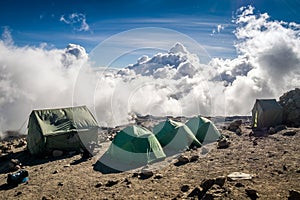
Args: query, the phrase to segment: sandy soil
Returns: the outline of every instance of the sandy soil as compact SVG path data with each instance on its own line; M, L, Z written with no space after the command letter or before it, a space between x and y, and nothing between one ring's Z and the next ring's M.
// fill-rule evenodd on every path
M232 132L225 130L221 131L230 140L230 147L218 150L216 142L208 153L203 155L203 148L183 153L188 157L195 155L201 155L196 161L183 164L178 163L176 159L168 160L169 164L155 170L153 176L147 177L138 175L139 171L133 172L111 173L105 174L95 170L93 166L97 162L99 155L87 160L83 160L80 155L67 156L58 158L37 159L30 156L24 147L13 149L13 153L8 156L1 157L0 172L0 199L126 199L195 199L199 198L208 199L251 199L256 195L261 199L288 199L291 190L300 191L300 128L290 128L274 134L263 137L250 136L250 129L242 125L242 135L239 136ZM8 161L12 158L18 158L29 173L29 182L15 187L9 187L6 183ZM255 176L250 180L238 180L232 181L222 178L233 172L241 172L251 174ZM287 137L284 132L293 130L297 133ZM216 183L216 179L225 181L224 185ZM211 182L215 185L209 185L206 192L205 185Z

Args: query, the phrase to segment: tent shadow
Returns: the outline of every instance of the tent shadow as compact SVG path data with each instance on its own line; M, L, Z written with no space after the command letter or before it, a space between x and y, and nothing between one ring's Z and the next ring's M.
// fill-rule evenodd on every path
M83 162L85 162L89 160L89 158L86 158L82 157L78 159L73 161L73 162L69 164L71 165L75 165L79 164Z
M68 158L75 156L73 155L77 155L79 154L69 155L65 155L58 157L49 157L49 158L34 156L30 154L28 150L25 149L25 150L13 153L8 154L4 156L0 157L0 163L1 161L0 170L0 174L3 174L11 172L9 169L8 164L11 159L18 159L22 164L22 166L31 166L40 165L45 163Z
M5 184L0 185L0 191L7 190L9 190L17 187L19 185L15 184L9 184L5 183Z
M94 168L92 168L96 171L98 171L102 173L103 174L108 174L121 173L122 171L117 170L110 167L106 165L99 160L94 164Z
M103 154L103 155L94 165L93 169L102 173L102 174L106 174L119 173L126 171L130 171L143 167L147 165L147 163L129 163L131 164L121 162L121 161L113 159L107 154Z

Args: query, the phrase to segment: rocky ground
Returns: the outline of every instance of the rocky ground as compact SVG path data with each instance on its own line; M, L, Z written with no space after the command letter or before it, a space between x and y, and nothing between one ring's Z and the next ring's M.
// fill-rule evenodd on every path
M25 149L24 139L13 139L9 141L2 141L1 146L2 155L0 159L0 199L122 199L257 199L300 199L300 128L290 128L276 132L272 131L268 134L259 134L253 133L249 126L244 123L240 126L237 122L238 129L222 130L222 134L228 139L219 149L217 143L211 145L210 150L206 147L188 151L180 155L180 162L175 158L167 165L158 169L144 174L139 171L105 174L94 170L93 166L97 161L97 156L87 160L81 159L81 155L68 155L59 157L37 158L31 157ZM12 187L6 184L9 167L17 169L21 167L29 172L29 182ZM241 172L246 174L244 179L233 180L227 176L234 172ZM10 159L18 159L20 163L12 163Z

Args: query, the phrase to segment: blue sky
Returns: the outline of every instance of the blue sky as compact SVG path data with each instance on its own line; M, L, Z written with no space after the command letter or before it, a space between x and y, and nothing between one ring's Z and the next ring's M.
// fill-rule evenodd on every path
M185 34L200 43L208 52L212 57L229 58L237 57L233 45L236 39L233 33L235 26L231 21L239 7L249 5L255 6L255 13L268 13L274 21L275 20L300 23L300 1L298 0L228 0L187 0L183 1L169 0L164 1L160 0L138 0L126 1L116 0L98 1L94 0L87 1L79 0L69 1L29 0L25 1L19 0L0 1L0 24L2 31L7 28L12 35L15 45L20 46L30 45L31 46L38 46L42 43L47 43L49 48L64 48L69 43L80 44L89 52L100 42L115 34L135 28L152 27L168 28ZM218 25L223 28L218 30Z

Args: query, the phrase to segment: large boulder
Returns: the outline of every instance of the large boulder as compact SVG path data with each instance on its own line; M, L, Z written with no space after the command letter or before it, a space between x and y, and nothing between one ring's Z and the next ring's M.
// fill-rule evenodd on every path
M282 95L279 100L280 105L283 107L283 121L285 125L296 127L300 127L300 89L298 88L294 89L296 90L292 90Z

